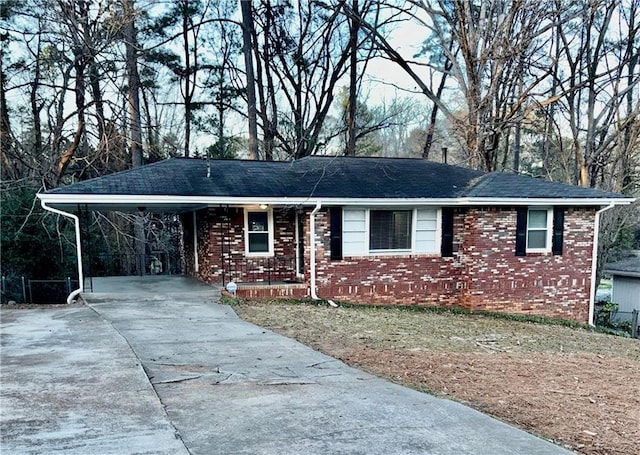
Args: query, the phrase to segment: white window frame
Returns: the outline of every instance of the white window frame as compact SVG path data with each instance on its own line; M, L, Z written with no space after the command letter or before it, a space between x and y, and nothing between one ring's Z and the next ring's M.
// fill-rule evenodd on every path
M345 223L346 216L343 215L342 225L343 239L343 256L348 257L396 255L398 256L419 255L426 255L430 256L439 255L441 250L442 222L442 211L440 207L429 207L431 206L409 208L401 207L392 207L384 206L382 207L344 207L343 211L364 211L364 231L356 231L362 233L364 238L362 244L363 249L357 253L346 248L344 243ZM373 210L406 211L411 211L411 244L410 249L384 250L370 250L370 225L371 221L370 212ZM435 244L433 251L418 251L416 245L418 214L419 210L436 210Z
M245 207L244 212L244 230L245 252L245 256L250 257L270 257L274 256L274 227L273 212L272 208L262 209L258 207ZM250 234L248 222L248 214L251 212L258 212L267 213L268 223L268 252L249 252L249 236Z
M527 222L525 234L526 248L526 253L547 253L551 252L552 248L553 222L553 208L545 206L531 206L527 208ZM532 211L547 211L546 224L546 239L544 248L529 248L529 232L532 230L539 231L543 228L537 228L531 229L529 225L531 220L530 213Z
M414 249L415 243L415 226L416 210L401 208L369 208L367 211L367 216L366 229L367 233L366 240L366 244L369 254L374 255L385 255L410 254ZM410 248L392 249L371 249L370 243L371 227L371 211L388 211L392 212L399 211L411 213L410 240Z

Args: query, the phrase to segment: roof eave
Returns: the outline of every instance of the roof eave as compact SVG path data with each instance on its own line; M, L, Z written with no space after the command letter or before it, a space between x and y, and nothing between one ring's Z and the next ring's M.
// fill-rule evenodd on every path
M635 198L486 198L482 197L466 198L326 198L314 196L306 197L265 197L154 195L78 194L70 193L40 193L37 197L54 207L64 207L68 209L81 205L96 207L103 207L103 210L133 210L142 207L150 211L155 207L162 207L167 210L173 207L189 210L215 205L252 205L263 204L297 206L315 205L319 202L325 205L358 206L411 206L420 205L443 206L516 206L539 205L584 206L627 205L635 201Z
M617 276L630 277L640 278L640 272L626 271L611 269L604 268L604 273Z

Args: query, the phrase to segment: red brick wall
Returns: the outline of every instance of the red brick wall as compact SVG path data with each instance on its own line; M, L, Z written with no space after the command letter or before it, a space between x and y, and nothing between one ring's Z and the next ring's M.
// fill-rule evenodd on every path
M461 278L464 266L461 260L460 246L462 239L462 216L457 212L454 218L454 257L440 257L440 254L400 255L384 255L353 257L347 257L342 260L330 260L330 232L328 226L328 211L321 211L316 215L317 253L317 293L321 297L360 303L401 304L418 304L438 306L458 306L462 295Z
M351 302L445 306L459 306L475 310L542 315L588 322L594 209L566 209L563 255L541 254L529 254L523 258L515 256L515 239L516 211L512 208L469 208L456 210L454 217L454 258L445 258L435 255L389 256L370 256L331 261L329 254L329 233L327 211L319 212L316 222L317 244L317 274L318 296Z
M593 239L593 226L595 213L593 209L567 209L565 216L563 254L555 256L551 253L529 253L523 257L514 256L516 215L515 210L492 209L470 209L465 216L465 227L466 233L463 244L465 268L465 295L463 305L472 309L513 313L525 313L588 322Z
M190 232L193 228L191 214L185 215L182 220L184 228L185 242L185 254L187 265L187 273L194 276L207 283L219 283L233 281L238 283L267 281L270 277L273 282L295 277L295 235L294 226L295 214L292 210L278 209L273 210L274 226L274 256L245 257L244 220L244 209L219 207L197 211L198 253L199 271L195 272L193 253L193 241Z
M457 208L454 214L454 257L444 258L437 254L364 256L331 261L330 256L330 235L328 210L320 210L316 216L316 268L317 294L322 298L362 303L456 306L477 310L550 316L588 322L594 213L594 208L567 208L565 216L563 255L555 256L550 253L527 254L524 258L515 256L516 208ZM241 208L215 208L198 212L198 228L199 242L199 278L206 282L217 283L231 279L239 283L265 280L243 269L243 264L250 264L260 272L260 264L244 259L244 214ZM290 257L295 268L295 212L288 210L275 210L274 214L275 230L275 255ZM308 295L308 289L250 290L247 295L259 297L292 296ZM309 280L310 251L308 222L310 209L306 209L300 216L305 216L305 280ZM193 261L189 256L189 240L185 238L188 272L193 273Z

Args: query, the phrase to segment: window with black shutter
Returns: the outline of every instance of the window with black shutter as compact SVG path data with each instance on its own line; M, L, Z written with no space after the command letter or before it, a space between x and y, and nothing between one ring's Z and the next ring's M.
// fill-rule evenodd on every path
M529 253L551 253L555 255L562 255L564 215L564 209L560 207L553 207L555 208L534 206L535 207L517 207L516 246L515 256L524 256Z

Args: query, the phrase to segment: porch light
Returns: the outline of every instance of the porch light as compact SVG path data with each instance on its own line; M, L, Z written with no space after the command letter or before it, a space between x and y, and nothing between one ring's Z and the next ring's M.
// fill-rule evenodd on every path
M227 282L226 288L227 292L228 292L233 295L235 295L237 290L237 284L234 282L229 282L228 284Z
M261 210L266 210L268 207L268 205L266 204L260 204L259 207Z

